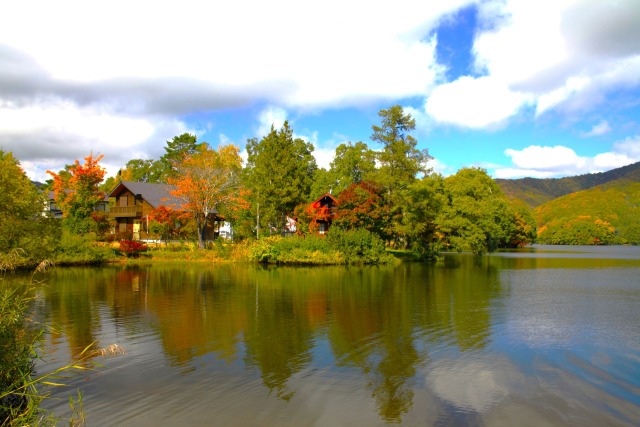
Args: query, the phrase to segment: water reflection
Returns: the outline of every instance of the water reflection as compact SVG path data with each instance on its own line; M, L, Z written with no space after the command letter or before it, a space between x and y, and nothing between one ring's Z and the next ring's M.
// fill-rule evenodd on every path
M610 361L640 375L637 351L632 362L627 355L602 350L603 334L636 313L599 318L600 330L584 319L593 307L583 295L573 296L575 286L557 274L549 273L549 286L539 286L546 268L528 267L529 258L489 256L449 255L437 267L410 264L397 267L345 268L270 268L242 265L193 265L55 269L41 290L44 302L38 305L39 315L59 331L49 336L49 360L67 352L76 354L93 341L117 342L129 350L128 360L110 362L104 375L86 383L85 404L90 414L99 414L105 426L130 419L146 423L140 416L153 393L176 403L158 407L157 417L180 412L180 423L191 424L205 416L231 424L235 416L224 408L238 407L247 421L239 425L279 424L284 410L293 425L316 424L310 420L332 420L333 425L354 416L370 425L377 422L357 412L371 402L379 424L393 423L422 424L424 420L438 424L487 422L499 412L509 419L511 411L522 406L546 372L564 364L565 375L586 372ZM544 322L557 328L578 328L584 339L568 341L577 356L590 360L588 368L557 354L539 359L533 333L547 337L536 345L547 348L556 335L534 330ZM619 292L621 297L638 301L638 289L616 286L613 292L602 294L601 313L613 308ZM621 345L627 353L639 336L635 322L629 322L630 326L618 328ZM625 382L624 373L618 374L608 365L590 381ZM122 411L115 415L107 409L113 404L115 393ZM332 409L319 407L313 402L324 402ZM564 282L568 293L557 292ZM592 347L576 345L591 341ZM542 421L546 416L531 417Z

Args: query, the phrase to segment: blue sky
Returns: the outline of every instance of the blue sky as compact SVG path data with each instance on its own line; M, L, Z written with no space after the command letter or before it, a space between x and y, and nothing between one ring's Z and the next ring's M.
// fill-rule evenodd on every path
M379 149L369 138L379 110L398 103L416 118L419 147L429 149L433 170L448 175L465 166L485 167L493 177L557 177L609 170L640 161L640 11L638 0L544 0L533 2L510 0L374 1L327 0L321 4L288 0L229 2L112 1L102 6L75 0L13 2L0 13L0 149L13 152L31 179L47 180L46 169L58 170L91 152L105 154L102 163L112 175L131 158L159 158L168 139L188 131L213 145L233 143L243 149L248 138L263 136L273 123L277 128L289 119L296 135L314 143L318 164L327 168L337 144L361 141Z

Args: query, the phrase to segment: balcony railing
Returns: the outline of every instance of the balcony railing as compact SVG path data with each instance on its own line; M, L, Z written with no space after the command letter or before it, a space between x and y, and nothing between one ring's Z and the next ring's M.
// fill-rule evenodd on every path
M142 212L142 206L116 206L110 208L109 215L112 217L134 217L141 216Z

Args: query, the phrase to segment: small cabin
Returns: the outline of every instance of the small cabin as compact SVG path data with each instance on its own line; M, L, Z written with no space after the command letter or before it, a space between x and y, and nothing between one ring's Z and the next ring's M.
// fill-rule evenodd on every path
M323 235L328 232L334 216L337 203L337 199L329 193L326 193L312 203L309 208L312 218L310 225L310 229L315 231L319 234Z

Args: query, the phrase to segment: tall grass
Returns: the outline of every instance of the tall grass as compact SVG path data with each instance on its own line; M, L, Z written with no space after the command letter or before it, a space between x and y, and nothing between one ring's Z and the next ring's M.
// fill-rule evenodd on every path
M45 326L39 323L31 316L30 309L35 299L34 292L34 275L29 283L16 286L5 286L1 276L0 281L0 426L21 426L34 425L47 426L58 425L61 420L40 407L42 401L49 397L51 387L62 386L61 380L65 374L71 371L82 371L94 368L92 359L99 355L105 356L123 354L125 350L114 344L105 348L98 348L93 344L89 346L77 357L66 365L47 373L37 375L34 369L34 361L39 357L41 337L45 330ZM79 393L77 398L69 398L72 416L68 421L69 425L76 426L84 425L84 415L82 407L82 397ZM36 272L42 272L52 265L49 261L44 261L37 267ZM2 274L16 267L5 259L2 269Z

